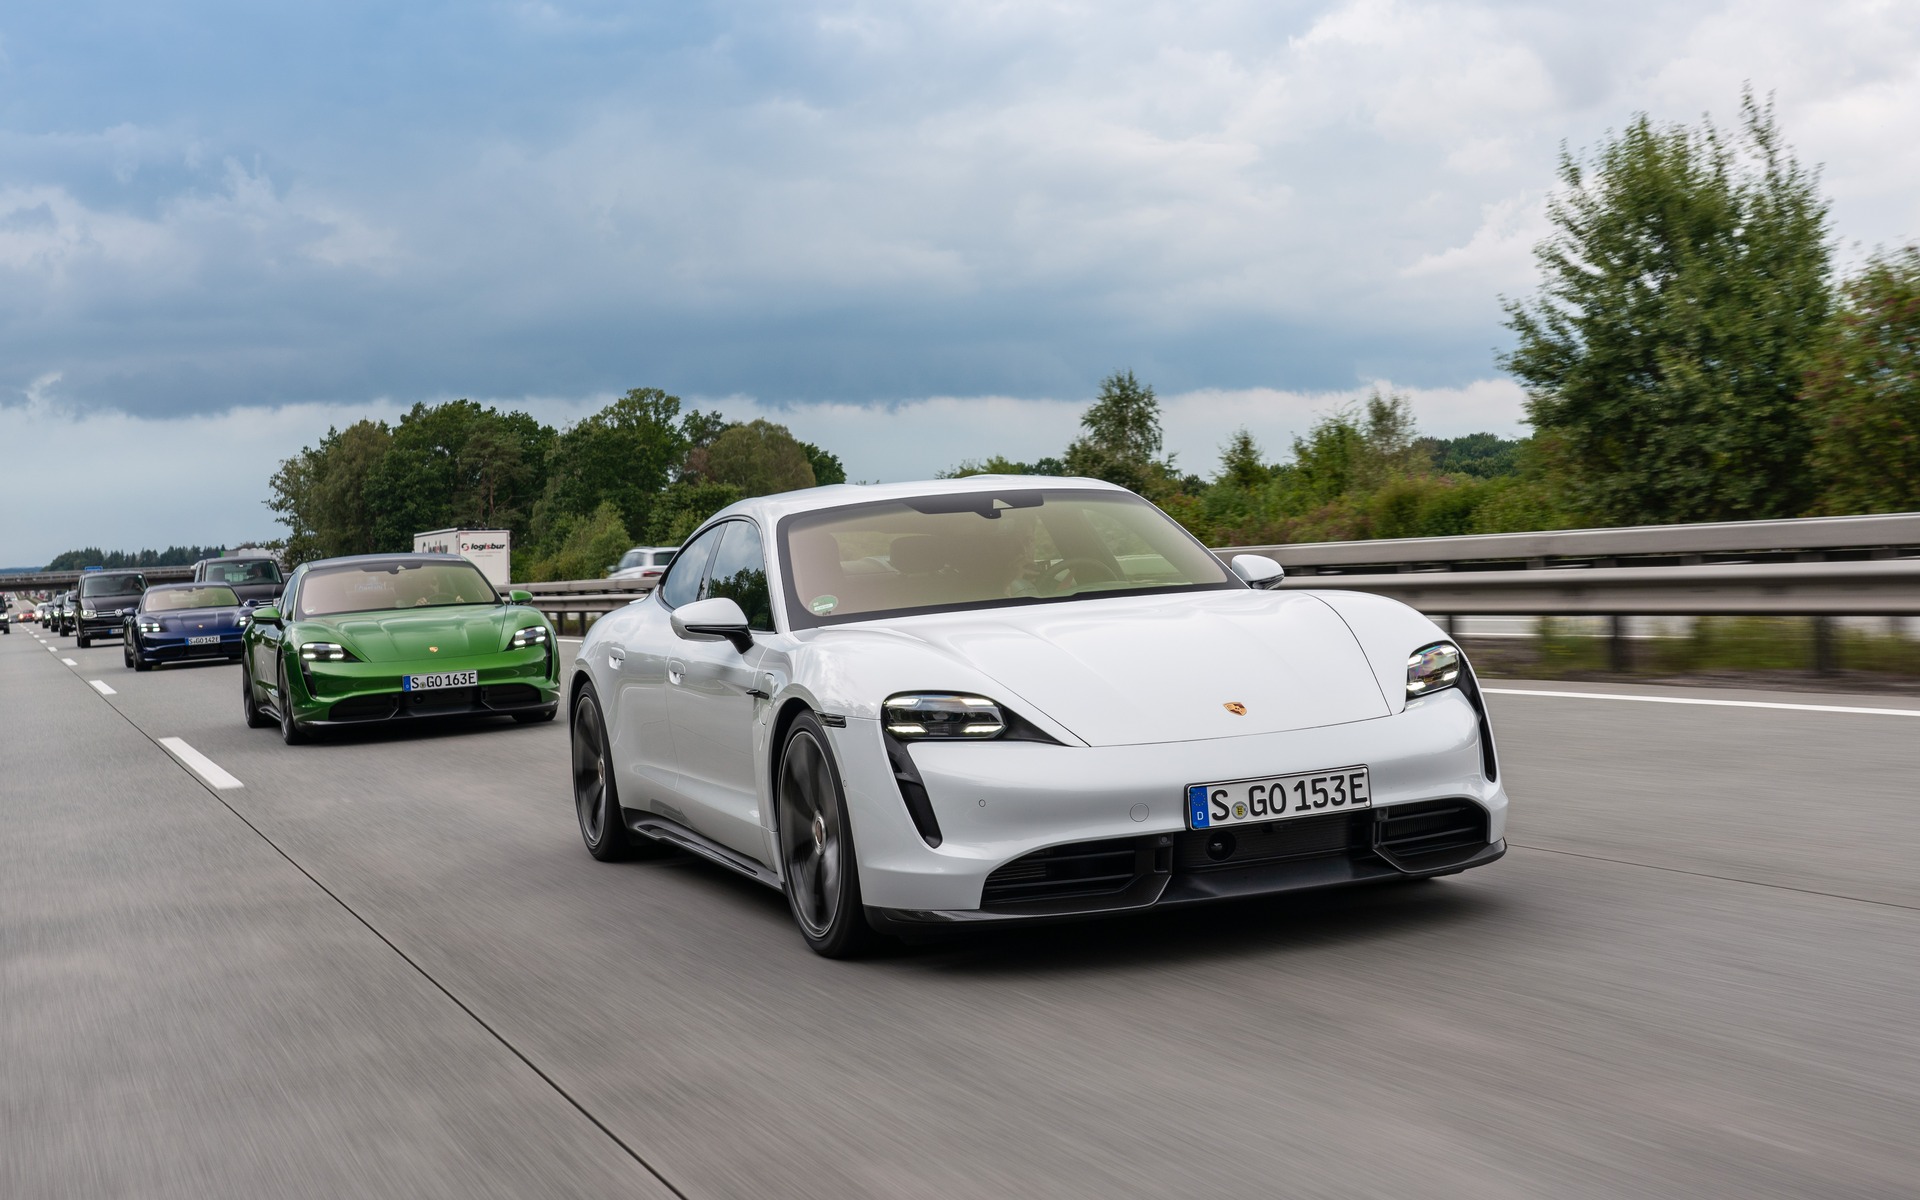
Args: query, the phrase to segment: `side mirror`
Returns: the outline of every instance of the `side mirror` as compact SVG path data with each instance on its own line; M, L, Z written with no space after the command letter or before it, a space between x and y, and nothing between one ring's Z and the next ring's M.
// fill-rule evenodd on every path
M744 653L753 643L746 615L732 598L715 597L681 606L672 612L671 625L676 635L688 640L703 641L726 640L738 651Z
M510 590L508 597L511 604L522 605L531 603L533 599L531 592L519 589Z
M273 605L263 605L254 609L251 615L252 623L270 626L278 628L282 626L282 618L279 609Z
M1285 580L1285 569L1280 563L1266 556L1247 554L1235 556L1230 565L1231 572L1256 589L1269 590L1276 588Z

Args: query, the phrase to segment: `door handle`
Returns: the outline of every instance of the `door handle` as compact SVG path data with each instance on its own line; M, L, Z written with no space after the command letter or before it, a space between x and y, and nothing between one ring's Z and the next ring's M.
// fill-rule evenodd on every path
M680 685L683 681L686 669L686 665L683 661L669 658L667 666L669 682L675 685Z
M618 645L609 646L608 653L609 666L618 669L623 665L625 652L624 648Z

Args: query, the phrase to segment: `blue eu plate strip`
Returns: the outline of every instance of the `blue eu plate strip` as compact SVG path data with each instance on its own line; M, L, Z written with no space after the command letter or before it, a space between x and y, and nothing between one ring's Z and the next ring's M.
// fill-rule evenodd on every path
M1196 785L1189 788L1189 800L1191 815L1191 827L1197 829L1209 827L1208 800L1207 788L1202 785Z

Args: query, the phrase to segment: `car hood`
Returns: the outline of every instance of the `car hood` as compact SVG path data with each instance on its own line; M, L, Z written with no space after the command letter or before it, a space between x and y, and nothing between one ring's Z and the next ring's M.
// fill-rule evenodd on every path
M402 662L437 661L498 652L504 644L510 607L490 606L451 606L387 612L348 614L302 620L301 637L309 637L312 631L327 629L359 659L366 662Z
M1338 613L1310 594L1235 590L1140 597L1117 597L910 618L890 623L889 636L910 639L999 684L997 699L1014 706L1029 705L1092 746L1107 746L1195 740L1297 730L1388 716L1390 711L1362 649Z

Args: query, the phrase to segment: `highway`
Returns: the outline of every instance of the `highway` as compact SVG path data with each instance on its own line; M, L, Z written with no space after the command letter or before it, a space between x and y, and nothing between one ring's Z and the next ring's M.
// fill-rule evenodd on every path
M811 955L777 895L691 859L598 865L582 850L567 791L565 722L371 734L294 748L241 724L237 667L126 671L117 643L86 649L25 627L0 652L0 1197L1475 1197L1894 1197L1920 1192L1920 805L1920 703L1896 699L1497 682L1492 702L1514 805L1505 860L1462 877L995 936L844 964ZM1806 705L1778 708L1658 703L1617 696Z

